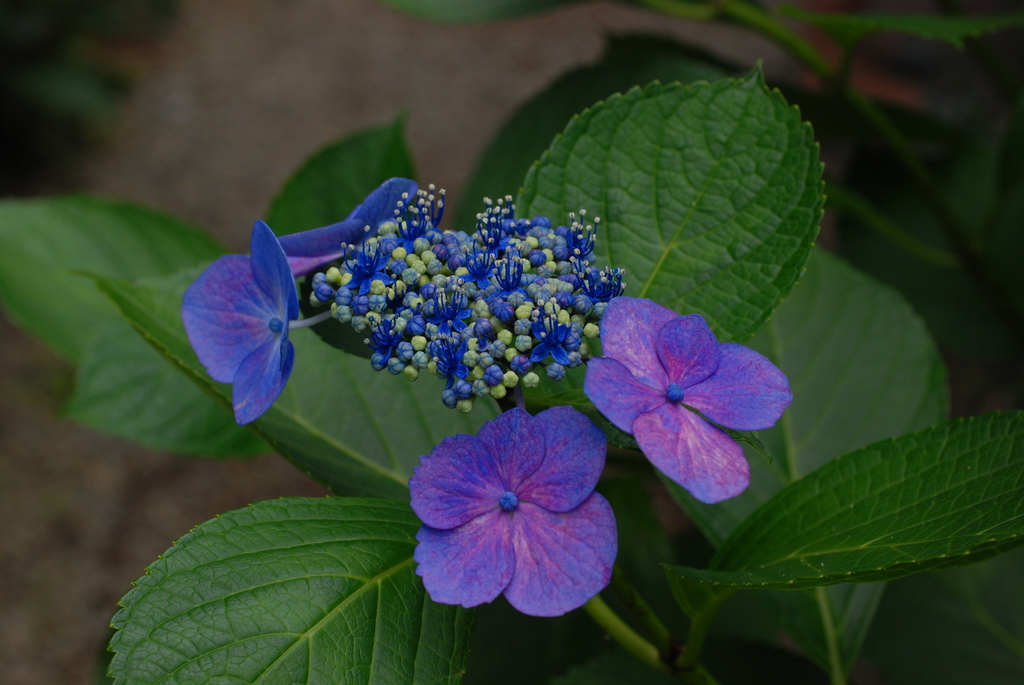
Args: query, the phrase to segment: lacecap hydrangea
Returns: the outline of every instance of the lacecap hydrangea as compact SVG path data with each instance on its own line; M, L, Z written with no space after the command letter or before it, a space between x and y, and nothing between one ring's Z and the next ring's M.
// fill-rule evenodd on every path
M587 224L585 211L569 216L569 224L555 227L547 217L517 218L511 196L496 202L486 200L474 233L439 229L444 210L444 192L430 188L403 194L390 218L365 228L366 235L358 245L342 245L341 265L313 274L310 302L330 308L334 318L367 335L372 367L415 381L424 370L446 381L441 396L444 405L468 413L477 397L503 398L514 386L537 387L541 372L556 381L591 357L588 341L601 335L598 324L610 300L624 293L623 270L591 266L600 220Z

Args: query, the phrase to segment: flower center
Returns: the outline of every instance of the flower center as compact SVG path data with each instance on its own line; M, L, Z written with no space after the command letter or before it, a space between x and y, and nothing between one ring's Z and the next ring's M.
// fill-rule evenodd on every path
M280 333L283 329L283 323L280 319L275 317L270 320L268 325L270 330L275 333Z
M683 401L684 393L681 387L675 383L671 383L666 389L665 393L670 402L679 402Z
M499 500L499 505L504 511L509 512L513 511L517 506L519 501L516 495L510 491L506 491Z

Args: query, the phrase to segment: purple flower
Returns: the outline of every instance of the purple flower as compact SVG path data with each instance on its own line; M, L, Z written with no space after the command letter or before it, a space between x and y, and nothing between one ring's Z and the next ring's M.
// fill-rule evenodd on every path
M484 425L477 436L460 435L447 438L424 458L410 481L411 506L423 522L414 556L426 589L434 601L470 607L492 601L501 593L522 613L539 616L558 616L583 605L608 584L618 546L613 512L605 499L593 491L603 468L606 444L603 432L582 415L569 407L555 407L533 416L515 408Z
M291 373L294 357L294 347L288 338L289 322L298 318L299 310L295 283L284 251L270 228L263 221L256 221L251 238L251 257L231 255L217 259L189 287L183 296L182 316L190 342L210 376L216 381L233 384L233 405L237 424L246 424L256 419L270 407L283 389Z
M416 196L417 184L412 180L401 178L392 178L385 182L364 199L345 220L328 226L284 236L279 239L293 273L297 276L305 274L328 262L345 255L342 244L357 245L366 237L365 227L369 226L375 232L381 222L394 218L398 202Z
M619 297L610 301L601 323L601 341L605 357L590 359L584 387L588 397L615 426L634 435L639 446L656 467L702 502L714 503L740 494L749 484L749 467L738 444L725 433L687 408L692 407L722 426L741 431L763 430L773 426L793 398L785 375L764 356L737 343L720 343L700 315L680 316L668 308L646 299Z

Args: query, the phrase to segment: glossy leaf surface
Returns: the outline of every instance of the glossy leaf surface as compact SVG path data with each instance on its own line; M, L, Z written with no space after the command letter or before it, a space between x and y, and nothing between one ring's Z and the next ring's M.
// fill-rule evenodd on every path
M528 174L518 202L521 214L550 216L556 225L581 208L602 219L595 262L626 268L629 295L653 299L684 313L702 313L721 340L746 340L761 326L795 284L808 257L821 214L822 198L821 167L811 129L777 92L769 92L759 71L739 81L730 79L687 86L654 84L612 97L575 117Z
M466 662L475 611L434 603L427 597L412 559L419 522L406 504L382 500L290 498L263 502L224 514L195 528L155 561L121 602L123 608L112 620L118 631L110 646L115 653L110 671L119 685L150 683L239 683L333 685L384 683L458 684Z

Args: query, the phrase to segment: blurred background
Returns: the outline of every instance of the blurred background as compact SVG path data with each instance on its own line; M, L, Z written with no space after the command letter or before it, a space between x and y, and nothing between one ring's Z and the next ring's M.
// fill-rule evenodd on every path
M678 21L621 3L586 2L539 15L497 23L458 25L428 23L371 0L0 0L0 196L24 196L79 192L140 202L206 228L235 251L245 251L252 222L263 216L272 196L303 160L330 141L403 114L420 181L447 187L450 207L458 206L462 189L489 140L517 108L561 74L599 59L606 35L642 32L675 37L742 66L763 58L770 84L814 85L796 64L772 45L739 29ZM0 316L0 651L0 683L15 685L92 684L117 601L152 560L189 529L221 512L274 496L325 495L325 491L275 455L243 461L200 460L157 453L60 418L60 410L72 386L73 367ZM997 92L966 53L943 43L887 34L870 39L853 67L856 83L878 98L927 111L959 126L1006 117ZM1021 406L1021 362L944 350L950 369L955 416ZM820 0L798 3L807 9L855 11L933 11L930 0ZM994 36L993 43L1018 79L1024 74L1024 42L1018 29ZM854 163L850 144L831 140L822 148L828 174L842 174ZM841 243L831 215L820 242L831 249ZM978 0L968 8L972 13L1017 7ZM48 297L45 274L39 275L40 297Z

